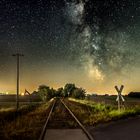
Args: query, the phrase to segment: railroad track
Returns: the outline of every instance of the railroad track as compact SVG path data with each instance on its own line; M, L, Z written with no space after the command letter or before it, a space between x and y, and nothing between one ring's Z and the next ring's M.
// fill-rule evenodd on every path
M60 99L54 99L50 109L49 115L48 115L44 126L42 130L41 134L39 138L39 140L44 140L45 134L46 134L46 130L50 128L74 128L71 126L69 126L68 122L72 122L73 125L75 123L74 127L82 129L82 130L85 134L89 140L94 140L92 136L91 135L82 124L70 109L65 103L64 100ZM58 116L62 114L63 114L62 116ZM63 110L60 110L61 109Z

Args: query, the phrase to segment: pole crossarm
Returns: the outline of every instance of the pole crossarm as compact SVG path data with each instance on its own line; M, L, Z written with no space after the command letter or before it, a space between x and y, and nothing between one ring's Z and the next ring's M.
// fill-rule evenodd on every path
M14 54L11 56L24 56L24 54L18 53Z

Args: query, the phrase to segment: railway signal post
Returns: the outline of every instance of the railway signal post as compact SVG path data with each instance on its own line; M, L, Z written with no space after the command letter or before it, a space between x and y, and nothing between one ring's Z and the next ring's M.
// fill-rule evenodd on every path
M20 72L20 57L25 56L23 54L17 53L12 55L17 58L17 90L16 103L16 108L18 111L19 105L19 86Z
M115 88L118 93L117 99L116 100L118 103L118 109L120 112L121 108L121 102L124 102L125 100L122 95L122 93L124 86L122 84L119 90L118 86L115 86Z

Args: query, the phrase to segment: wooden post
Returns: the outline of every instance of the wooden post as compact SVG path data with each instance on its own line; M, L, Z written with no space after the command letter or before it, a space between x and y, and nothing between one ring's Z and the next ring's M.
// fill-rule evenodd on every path
M16 103L16 107L17 111L19 107L19 86L20 72L20 67L19 69L20 65L20 57L25 55L18 53L17 54L13 54L13 56L17 57L17 90Z

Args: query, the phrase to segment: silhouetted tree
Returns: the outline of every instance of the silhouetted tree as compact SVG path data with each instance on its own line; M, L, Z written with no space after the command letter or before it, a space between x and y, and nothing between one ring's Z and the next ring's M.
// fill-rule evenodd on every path
M56 95L56 90L52 88L51 89L50 88L52 97L55 97Z
M76 90L75 88L72 94L72 98L80 99L84 99L85 97L85 93L86 93L84 89L80 88L76 88Z
M69 83L65 85L64 88L64 90L62 87L57 89L58 90L56 90L52 88L50 90L50 87L45 85L41 85L38 87L38 91L35 91L31 94L35 95L38 95L42 101L46 101L49 100L54 97L70 97L80 99L84 99L85 97L85 93L86 93L84 89L76 87L75 84L73 84Z
M128 97L140 98L140 92L130 92L128 95Z
M64 94L63 92L64 96L65 97L71 97L72 93L74 90L75 88L76 90L75 84L74 84L69 83L65 85L64 88Z
M48 86L44 85L40 85L38 89L38 95L40 96L43 101L44 101L48 100L52 98L52 94L51 90Z
M56 92L56 97L62 97L63 89L64 88L58 88Z

